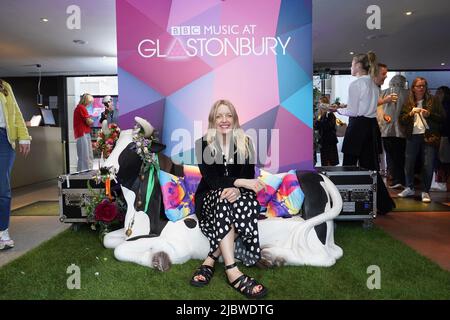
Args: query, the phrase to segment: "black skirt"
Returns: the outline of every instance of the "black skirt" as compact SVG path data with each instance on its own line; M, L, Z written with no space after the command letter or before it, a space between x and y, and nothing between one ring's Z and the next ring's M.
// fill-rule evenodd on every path
M261 259L260 251L258 225L258 219L260 206L256 198L255 192L240 187L241 196L233 203L229 203L227 199L219 200L223 189L210 190L204 195L203 200L202 214L199 218L199 223L201 231L208 239L210 243L210 252L213 253L218 249L220 241L227 235L233 225L238 236L235 241L235 258L240 260L244 265L249 266L253 265Z

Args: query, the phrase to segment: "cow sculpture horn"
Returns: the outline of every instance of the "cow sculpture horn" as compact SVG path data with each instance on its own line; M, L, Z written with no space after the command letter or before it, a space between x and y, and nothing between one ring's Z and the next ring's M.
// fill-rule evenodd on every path
M150 138L154 131L154 127L146 120L142 118L138 117L135 117L135 121L143 128L144 132L144 137L146 138Z
M110 134L110 129L109 131L107 120L103 120L102 125L102 131L106 136Z

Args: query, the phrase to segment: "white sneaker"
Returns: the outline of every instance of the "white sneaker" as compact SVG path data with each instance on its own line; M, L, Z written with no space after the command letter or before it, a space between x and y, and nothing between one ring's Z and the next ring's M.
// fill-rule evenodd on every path
M14 241L10 238L9 233L7 228L6 230L5 230L1 232L0 243L0 250L4 250L9 249L14 247Z
M415 195L415 191L412 189L408 187L407 188L403 190L403 191L398 194L398 196L403 198L406 197L413 196Z
M422 202L429 203L431 202L431 198L429 194L430 193L422 192Z
M394 189L403 188L404 186L402 184L398 183L396 184L394 184L387 187L390 189Z

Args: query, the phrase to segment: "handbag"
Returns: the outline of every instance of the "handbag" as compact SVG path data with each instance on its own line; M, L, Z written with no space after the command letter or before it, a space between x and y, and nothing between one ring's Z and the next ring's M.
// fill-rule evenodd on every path
M439 148L440 146L441 138L439 134L432 132L428 129L426 129L424 136L424 142L436 148Z
M345 135L346 130L348 126L346 123L337 118L336 119L336 136L339 137L344 137Z
M429 127L427 123L423 118L421 114L419 112L419 118L426 129L425 128L424 138L424 142L436 148L439 148L440 146L440 138L441 138L440 134L430 131Z
M450 143L448 137L441 137L440 141L439 150L439 159L441 163L450 163Z

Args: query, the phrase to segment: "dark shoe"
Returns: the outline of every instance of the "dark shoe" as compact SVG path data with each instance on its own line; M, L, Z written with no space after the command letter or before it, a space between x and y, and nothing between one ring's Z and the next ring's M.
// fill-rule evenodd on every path
M207 265L201 265L195 272L190 281L190 284L196 287L203 287L207 285L210 281L212 277L214 274L215 268L211 266ZM207 255L215 261L217 261L218 257L216 257L212 254L210 253ZM206 279L204 280L198 280L200 279L195 280L195 277L200 275L204 277Z
M258 283L255 279L243 274L235 280L229 284L236 290L245 296L249 299L258 299L262 298L267 295L267 290L262 284ZM254 294L253 289L259 285L263 288L258 292ZM236 267L236 263L232 264L224 267L227 270Z

